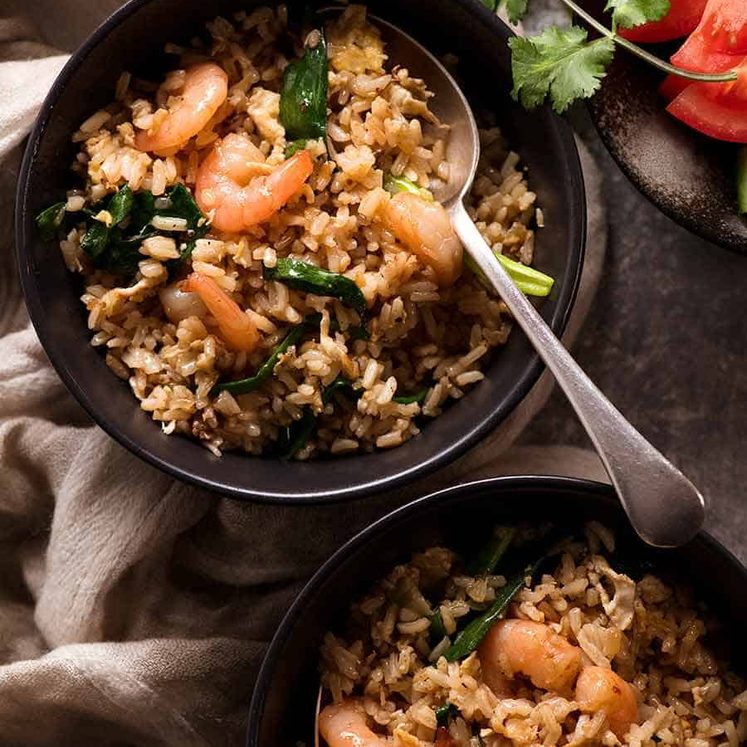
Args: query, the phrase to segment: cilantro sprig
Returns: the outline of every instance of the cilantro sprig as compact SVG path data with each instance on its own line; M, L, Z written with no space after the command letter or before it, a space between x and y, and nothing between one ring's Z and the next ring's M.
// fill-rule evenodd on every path
M518 24L528 9L528 0L482 0L484 5L494 12L497 12L503 8L505 8L508 18L512 24Z
M632 28L650 22L661 21L670 11L670 0L608 0L605 10L611 12L612 16L613 27Z
M607 0L605 10L611 14L611 29L585 11L572 0L561 0L575 15L600 34L599 38L589 40L587 30L575 25L565 28L550 26L535 36L511 38L508 43L512 53L513 97L528 109L535 108L548 99L557 113L562 113L576 100L591 97L598 89L614 54L616 46L620 46L663 72L698 81L721 82L737 79L734 71L715 74L693 72L673 66L617 34L617 28L629 28L664 18L670 10L670 0ZM528 8L528 0L482 0L485 4L497 11L504 7L512 24L520 22Z
M614 56L614 43L606 37L590 42L586 31L578 27L561 28L554 26L546 29L540 34L531 38L513 37L508 41L512 54L512 68L514 80L514 96L528 109L537 108L549 95L556 111L562 114L575 99L590 97L598 89L606 68Z

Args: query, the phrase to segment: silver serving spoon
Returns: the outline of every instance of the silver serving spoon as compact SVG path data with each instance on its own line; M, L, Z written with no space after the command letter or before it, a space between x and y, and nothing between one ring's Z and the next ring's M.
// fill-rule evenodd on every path
M426 81L433 92L432 108L441 121L451 125L447 157L450 164L450 181L434 190L434 196L448 211L453 226L466 250L492 284L563 390L590 437L635 530L644 541L656 547L674 547L685 543L693 537L702 526L705 516L705 501L695 486L636 430L607 399L573 359L536 310L514 283L482 237L465 209L463 201L472 186L479 160L479 140L477 127L470 106L455 81L437 59L403 31L380 19L371 19L381 28L390 59Z

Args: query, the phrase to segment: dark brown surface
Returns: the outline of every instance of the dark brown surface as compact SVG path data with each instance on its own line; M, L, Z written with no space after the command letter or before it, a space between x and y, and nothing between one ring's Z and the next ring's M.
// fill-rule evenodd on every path
M583 131L603 170L610 231L608 252L600 288L574 351L577 361L636 427L669 457L696 483L709 501L708 530L747 563L747 281L747 258L716 248L673 223L635 190L606 152L585 117L575 124ZM556 389L547 408L541 412L522 438L522 443L590 445L563 395Z

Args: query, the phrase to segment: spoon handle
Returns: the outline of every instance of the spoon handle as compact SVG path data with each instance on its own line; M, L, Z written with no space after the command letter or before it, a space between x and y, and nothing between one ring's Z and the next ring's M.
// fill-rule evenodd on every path
M593 443L635 530L644 541L658 547L674 547L685 543L695 535L705 520L705 506L703 497L691 482L642 436L609 401L578 365L539 314L496 259L462 204L458 202L450 211L453 226L466 249L492 284L566 395Z

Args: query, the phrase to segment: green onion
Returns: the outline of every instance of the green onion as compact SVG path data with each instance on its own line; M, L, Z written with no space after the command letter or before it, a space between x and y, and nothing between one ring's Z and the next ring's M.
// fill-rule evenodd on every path
M407 405L415 403L422 405L426 397L430 387L426 387L410 395L395 396L391 400L399 404Z
M275 348L271 354L253 376L235 381L216 384L211 392L216 393L226 391L236 395L246 394L259 388L272 374L281 356L292 346L298 343L309 327L305 322L292 328Z
M41 237L45 241L51 241L57 234L58 229L61 227L65 217L65 202L59 202L52 205L44 210L36 216L35 221Z
M92 221L90 226L81 240L79 247L95 261L102 257L106 250L109 239L109 228L103 223L96 221Z
M542 297L548 296L554 283L553 278L529 266L511 259L495 251L494 256L499 260L519 289L526 295ZM465 255L464 261L468 268L484 283L488 283L482 271L471 256Z
M315 29L306 38L304 56L300 59L291 61L285 68L280 99L280 119L290 139L325 138L327 119L328 66L326 42L323 30Z
M515 527L501 526L496 529L494 536L482 551L476 559L474 563L470 568L470 572L474 575L489 575L495 572L496 567L505 554L506 551L513 540L517 531Z
M325 405L329 403L338 394L344 394L357 401L361 396L362 392L354 388L352 382L339 375L338 377L325 388L322 396L322 400Z
M306 139L299 139L291 142L287 144L284 150L284 155L285 159L292 157L296 153L306 147L307 141Z
M434 645L441 641L445 637L447 636L440 610L438 610L430 616L430 626L429 633L431 640Z
M324 270L310 263L297 259L288 257L279 259L274 268L264 267L264 278L279 281L293 289L316 294L316 295L333 297L356 310L363 319L366 315L367 307L365 299L359 287L350 279L340 274Z
M303 408L302 414L301 418L290 425L282 429L281 434L276 444L276 453L278 457L285 459L291 459L304 447L313 433L316 427L316 418L309 406Z
M81 241L81 248L98 266L115 273L128 274L134 273L143 257L139 250L144 240L157 235L172 235L171 231L158 231L151 224L155 216L184 219L187 223L187 243L181 248L180 259L167 262L170 268L188 259L194 249L196 240L204 236L210 228L188 188L182 184L176 184L166 193L167 207L156 209L154 195L148 191L134 193L128 185L124 185L115 193L92 208L87 208L80 212L86 216L86 231ZM64 203L57 203L41 213L36 221L43 238L52 239L65 218ZM107 226L93 217L102 211L107 211L111 217L111 225ZM180 240L185 236L183 232L174 237Z
M112 197L109 204L108 211L112 217L112 227L118 226L128 218L132 209L134 201L134 195L129 185L124 185Z
M383 188L387 191L393 194L400 192L406 192L418 195L430 201L434 199L432 193L428 190L419 186L409 179L401 176L395 176L389 172L385 172L383 180Z
M514 597L525 585L527 577L532 575L539 563L529 567L507 579L506 585L496 591L496 598L491 607L469 623L457 636L454 642L444 654L447 661L451 662L463 659L478 647L489 630L496 621L502 617L509 604Z
M747 213L747 146L743 146L738 150L737 165L737 185L738 207L739 213L743 214Z
M447 702L435 710L436 719L438 727L446 727L450 719L458 713L458 709L454 704Z

